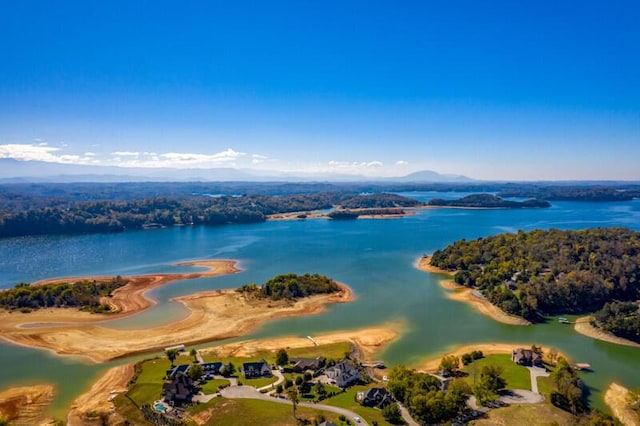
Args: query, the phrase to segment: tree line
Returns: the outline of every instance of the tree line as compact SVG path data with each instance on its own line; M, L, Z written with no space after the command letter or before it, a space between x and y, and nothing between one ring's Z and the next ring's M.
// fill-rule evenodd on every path
M520 231L516 234L501 234L469 241L460 240L441 250L436 251L431 258L431 265L455 272L455 281L462 285L478 289L492 303L509 313L521 316L535 322L549 314L594 312L602 308L606 303L614 301L636 301L640 296L640 233L624 228L595 228L580 231L540 230L528 232Z
M162 197L137 200L73 202L67 205L29 209L25 211L9 212L0 215L0 237L50 234L105 233L162 226L187 225L218 225L263 222L268 215L283 213L328 209L338 205L347 205L353 208L366 208L377 203L385 207L392 204L397 207L420 205L416 200L391 194L358 195L339 193L318 193L316 194L277 196L258 195L213 197L207 196L191 196L183 198L168 198Z
M79 308L96 313L110 312L110 306L101 302L101 298L110 296L116 289L125 285L128 281L119 276L110 280L104 281L88 280L78 281L74 283L63 282L40 285L31 285L27 283L20 283L13 288L0 291L0 307L7 309L19 309L26 312L30 310L51 307L68 307Z
M640 306L635 302L624 302L614 301L604 305L602 309L595 313L593 321L595 326L599 327L608 332L618 336L624 338L640 343Z
M327 294L341 291L340 286L333 280L327 276L316 274L309 274L299 275L291 273L278 275L270 279L260 286L256 284L249 284L238 288L238 291L260 298L265 298L274 300L303 298L317 294Z
M473 208L504 208L508 209L529 208L547 208L551 206L549 202L538 199L530 199L522 202L518 201L505 200L497 196L489 194L473 194L454 200L447 200L436 198L430 200L428 204L431 206L456 207Z

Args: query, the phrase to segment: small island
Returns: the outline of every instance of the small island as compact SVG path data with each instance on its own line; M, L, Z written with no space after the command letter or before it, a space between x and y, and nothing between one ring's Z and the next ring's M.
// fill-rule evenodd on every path
M428 206L445 207L470 208L505 209L534 208L547 208L551 206L549 202L536 199L530 199L522 202L505 200L497 196L489 194L473 194L454 200L447 200L436 198L429 201Z
M512 234L502 234L470 241L460 240L442 250L436 251L430 259L430 264L445 271L455 271L454 279L457 284L473 289L480 293L491 303L508 313L522 317L532 322L540 322L550 315L569 313L580 314L598 312L593 323L606 331L628 339L637 339L637 324L632 319L638 317L637 301L640 297L640 233L624 228L598 228L578 231L542 230ZM620 311L630 317L629 321L620 319Z

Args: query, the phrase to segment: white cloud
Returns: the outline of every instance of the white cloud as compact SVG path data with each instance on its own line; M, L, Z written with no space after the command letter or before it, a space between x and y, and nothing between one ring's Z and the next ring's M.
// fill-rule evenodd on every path
M85 152L84 155L86 157L94 157L97 155L93 152Z
M118 157L137 157L141 154L139 152L123 151L115 151L117 152L113 152L112 154Z
M248 154L236 151L230 148L229 149L213 154L173 152L159 154L154 152L114 152L109 164L123 167L136 167L157 168L161 167L178 168L200 168L215 167L224 164L227 166L234 166L236 160Z
M399 160L395 162L395 165L398 166L407 165L408 163L408 161L403 160Z
M38 144L8 144L0 145L0 158L10 158L25 161L39 161L61 163L71 163L75 162L77 156L61 155L56 154L60 149L60 148L48 146L46 143L40 143Z

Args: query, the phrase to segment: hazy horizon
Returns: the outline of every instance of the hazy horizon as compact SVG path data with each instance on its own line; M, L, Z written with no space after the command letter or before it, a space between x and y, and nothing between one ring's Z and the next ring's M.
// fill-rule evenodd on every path
M639 3L588 1L576 4L491 2L325 2L317 5L289 2L177 5L171 2L47 2L29 1L1 3L0 50L4 59L0 72L0 158L42 161L55 164L115 167L197 169L233 168L262 173L362 176L371 179L403 176L423 170L493 181L586 180L640 181L640 46ZM40 163L25 162L22 166L38 168Z

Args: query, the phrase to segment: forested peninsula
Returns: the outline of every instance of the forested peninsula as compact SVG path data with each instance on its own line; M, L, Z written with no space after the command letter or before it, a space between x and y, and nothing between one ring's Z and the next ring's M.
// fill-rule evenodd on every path
M540 230L528 232L520 231L516 234L501 234L471 241L460 240L441 250L436 251L431 258L431 265L454 272L456 283L479 290L490 302L509 313L523 317L533 322L540 321L549 314L594 312L603 309L596 317L596 321L608 331L634 340L633 326L637 331L637 301L640 297L640 233L624 228L595 228L580 231ZM625 324L621 318L614 321L608 321L617 311L635 315L636 323ZM627 302L622 306L616 305Z
M217 225L264 222L270 214L313 211L337 207L356 209L416 207L424 204L417 200L393 194L384 193L361 195L341 193L318 193L282 196L257 195L235 196L207 196L203 195L174 198L165 197L115 201L111 200L76 202L50 207L44 207L22 210L6 211L0 214L0 237L7 237L48 234L108 233L128 230L181 225Z
M471 208L500 208L507 209L530 208L547 208L551 206L549 202L537 199L530 199L522 202L516 201L505 200L497 196L489 194L473 194L454 200L447 200L436 198L429 201L428 205L431 206L448 207Z

